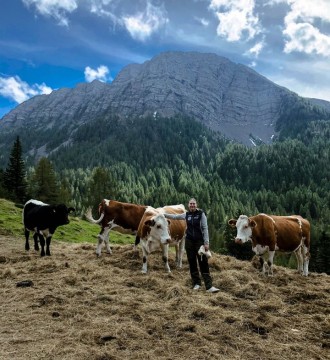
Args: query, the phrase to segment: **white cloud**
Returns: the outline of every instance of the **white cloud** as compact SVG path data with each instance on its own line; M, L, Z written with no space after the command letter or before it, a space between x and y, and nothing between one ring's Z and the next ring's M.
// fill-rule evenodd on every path
M217 30L217 34L222 37L225 37L229 41L240 41L247 33L247 38L250 39L254 38L260 31L258 16L254 16L254 8L255 4L254 0L211 0L209 8L214 11L219 20L219 24Z
M114 25L121 22L120 18L119 18L112 12L107 9L107 6L113 1L111 0L90 0L90 9L91 13L95 14L98 16L103 17L110 18Z
M285 28L283 32L287 40L285 44L284 52L289 53L295 51L310 54L314 53L325 56L330 56L330 34L324 34L315 25L316 20L320 20L324 23L330 23L330 4L329 0L314 0L312 6L309 0L287 0L289 5L291 6L290 10L284 19L285 23Z
M86 67L84 72L85 78L87 82L91 82L96 79L102 81L102 82L106 82L108 80L112 80L112 78L110 76L108 79L107 75L109 74L109 70L107 66L101 65L95 70L91 68L88 66Z
M44 84L45 83L39 84L35 84L31 86L22 80L17 76L14 77L7 77L9 78L0 77L0 95L14 101L18 103L25 101L34 96L42 94L48 94L52 92L52 89Z
M203 26L206 27L209 25L209 21L208 20L204 18L200 18L195 16L195 18L194 16L195 20Z
M144 41L148 38L155 32L165 25L168 21L167 17L166 12L163 7L159 7L152 5L148 0L146 8L143 12L138 12L137 14L130 16L123 16L122 19L124 25L131 36L134 40Z
M58 21L59 25L68 26L68 20L65 13L70 13L77 9L78 5L76 0L22 0L25 5L29 7L33 5L36 7L37 12L44 16L48 17L52 17Z
M244 54L254 56L256 58L258 58L259 55L264 46L264 42L262 41L257 43Z

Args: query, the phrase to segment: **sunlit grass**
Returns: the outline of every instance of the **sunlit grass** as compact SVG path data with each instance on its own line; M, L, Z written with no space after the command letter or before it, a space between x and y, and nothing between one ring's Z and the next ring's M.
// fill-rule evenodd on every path
M55 239L61 241L76 243L88 242L89 243L96 243L98 234L100 230L100 226L91 223L78 217L74 217L70 216L70 223L67 225L58 227L53 237ZM17 237L24 237L24 231L22 221L22 208L9 201L4 199L0 199L0 235L11 235ZM127 234L122 234L115 231L111 231L111 244L134 244L134 236Z

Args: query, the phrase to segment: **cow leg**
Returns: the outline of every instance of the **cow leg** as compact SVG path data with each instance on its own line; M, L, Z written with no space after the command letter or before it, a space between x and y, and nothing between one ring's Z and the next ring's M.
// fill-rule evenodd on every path
M260 268L260 272L261 270L264 274L264 261L265 263L263 256L259 255Z
M25 245L25 250L28 251L30 250L29 241L29 234L30 234L29 230L25 229L25 236L26 240Z
M38 236L37 232L36 234L35 232L33 236L34 240L34 247L35 251L39 251Z
M107 228L104 234L104 242L106 246L106 250L108 254L112 254L112 251L110 247L110 228Z
M46 241L46 254L47 256L51 256L50 250L50 246L52 235L48 235L50 236L47 236Z
M100 257L101 255L102 247L104 241L107 247L107 252L111 254L112 252L109 243L109 234L110 230L109 227L104 227L106 228L102 228L101 232L98 235L98 242L96 252L97 256Z
M269 276L273 276L273 263L275 252L276 251L269 251L268 263L267 261L267 263L269 268L268 273Z
M137 247L140 242L140 237L137 235L136 235L134 247L134 251L138 250L137 249Z
M185 244L185 238L183 238L176 247L176 264L178 268L182 268L182 261L184 252Z
M308 276L309 267L310 253L307 247L303 245L301 252L302 252L303 262L303 274L304 276Z
M263 257L264 256L260 256L261 261L260 261L262 265L262 273L265 275L267 275L269 271L269 267L267 263Z
M300 246L295 252L294 250L295 257L296 255L297 265L297 269L298 273L302 274L303 272L303 261L304 263L303 257L302 250Z
M43 235L42 234L38 234L41 247L41 254L40 254L42 257L45 256L45 240Z
M100 234L98 234L97 239L98 237L98 241L96 251L97 256L100 257L101 255L102 246L103 242L103 236Z
M144 247L145 246L142 246L143 258L142 273L146 274L147 272L147 264L148 254Z
M169 273L171 272L168 261L168 251L169 245L167 244L162 244L162 254L163 252L162 258L165 265L165 270Z
M176 260L175 258L176 267L179 267L179 261L180 263L179 254L179 244L176 244L175 247Z

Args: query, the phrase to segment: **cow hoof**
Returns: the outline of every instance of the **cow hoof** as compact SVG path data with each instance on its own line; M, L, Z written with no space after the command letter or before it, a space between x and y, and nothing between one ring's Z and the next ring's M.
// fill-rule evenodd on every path
M143 274L147 274L147 271L142 270L141 273Z

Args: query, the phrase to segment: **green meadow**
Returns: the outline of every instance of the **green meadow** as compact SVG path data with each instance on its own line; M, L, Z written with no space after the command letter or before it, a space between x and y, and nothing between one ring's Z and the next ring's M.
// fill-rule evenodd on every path
M81 217L70 216L70 223L67 225L58 227L53 237L55 240L74 243L97 243L97 234L99 233L100 229L99 225L89 223L89 222L80 218ZM22 207L17 205L10 201L4 199L0 199L0 236L3 235L17 237L22 237L22 245L24 242L24 230L22 222ZM127 234L122 234L112 230L110 237L110 244L134 244L135 236Z

